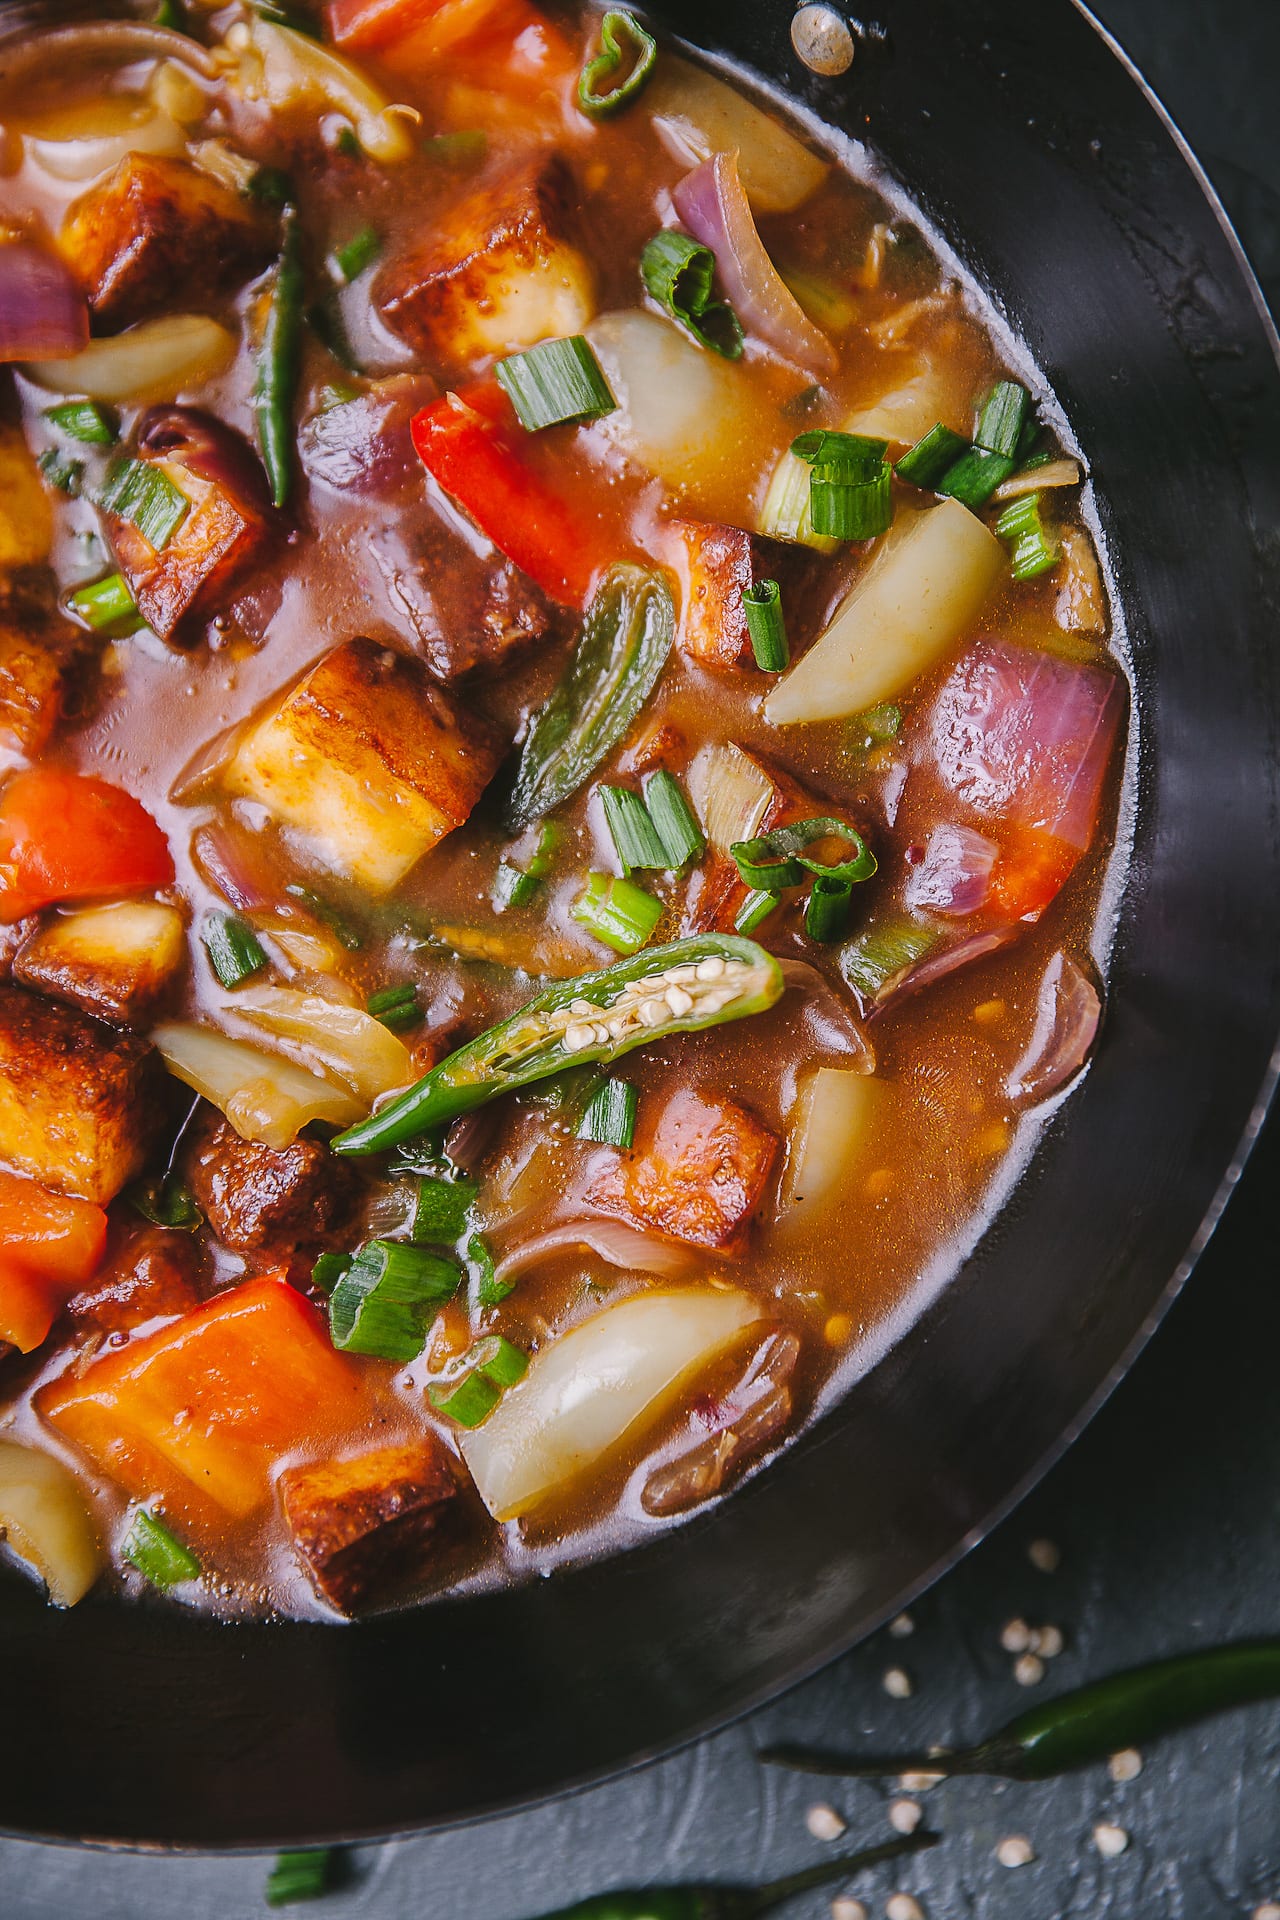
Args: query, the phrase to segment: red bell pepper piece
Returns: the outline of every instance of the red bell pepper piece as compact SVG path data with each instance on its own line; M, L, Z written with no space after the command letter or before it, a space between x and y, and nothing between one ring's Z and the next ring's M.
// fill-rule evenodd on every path
M450 393L417 414L411 422L412 441L427 470L491 541L545 592L562 605L583 605L596 574L618 557L612 542L606 550L601 532L575 514L566 502L532 475L506 443L492 415L493 399L485 387L466 399Z
M270 1496L273 1472L283 1457L325 1433L356 1426L361 1403L360 1381L351 1363L333 1350L322 1317L294 1289L278 1278L263 1278L238 1285L173 1323L97 1361L78 1378L63 1376L38 1396L39 1413L85 1451L99 1467L139 1498L160 1492L172 1510L215 1510L243 1517L261 1506Z
M128 793L99 779L54 768L35 768L12 778L0 796L0 920L11 921L61 900L102 898L168 886L176 874L165 836L148 811Z
M1080 858L1080 850L1054 834L1036 828L1008 834L992 874L989 902L1011 920L1037 918L1056 896Z
M403 68L412 65L425 69L459 53L468 59L467 79L477 84L483 76L470 72L471 63L482 56L488 77L499 92L508 90L503 81L526 84L536 78L546 83L576 70L576 58L564 38L528 0L331 0L327 10L330 33L336 44L352 51L393 47L409 57L396 61Z
M107 1216L102 1209L83 1200L55 1194L24 1177L0 1170L0 1337L27 1353L43 1342L63 1302L94 1273L103 1255L107 1233Z

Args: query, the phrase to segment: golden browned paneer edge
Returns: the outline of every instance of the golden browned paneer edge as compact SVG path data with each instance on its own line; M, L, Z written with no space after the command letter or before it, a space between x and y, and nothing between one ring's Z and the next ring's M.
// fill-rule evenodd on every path
M594 315L594 275L585 257L573 240L570 213L575 189L566 166L557 158L544 158L519 165L496 180L481 184L432 221L423 240L386 264L374 287L374 299L388 325L421 355L448 366L465 366L483 356L512 352L548 338L579 334Z
M161 1072L154 1051L138 1038L109 1030L78 1011L5 983L0 986L0 1161L55 1190L105 1205L141 1168L161 1111Z
M456 1475L445 1447L432 1435L417 1444L379 1449L354 1458L286 1470L279 1482L282 1509L302 1562L321 1595L345 1613L378 1604L429 1575L439 1552L438 1534L459 1492Z
M681 584L681 612L676 641L683 652L703 665L734 668L751 654L744 597L754 578L753 544L751 536L739 528L675 519L667 528L666 552Z
M38 756L49 741L61 711L65 663L47 644L20 626L0 620L0 743L31 757Z
M152 1024L186 965L185 921L175 907L157 901L130 901L52 914L25 941L14 960L13 973L17 982L75 1005L88 1014L113 1024L142 1029Z
M82 285L95 319L115 330L172 310L177 299L186 312L240 285L270 259L276 247L271 225L262 208L184 159L133 152L126 155L106 181L90 189L69 210L58 241L62 252Z
M51 499L35 461L18 427L0 421L0 569L40 566L49 556L53 534L53 511Z
M462 708L431 681L419 663L371 640L358 637L334 648L242 737L223 775L228 792L261 803L280 823L301 833L332 868L374 892L386 892L445 835L465 822L496 769L501 752L487 720Z
M140 611L152 631L167 641L185 618L211 617L224 604L230 586L260 555L273 536L265 508L190 474L179 461L155 461L193 505L190 512L159 554L133 525L115 516L105 515L110 544Z
M620 1217L642 1231L653 1231L690 1245L725 1252L740 1247L772 1174L779 1144L776 1135L755 1115L726 1097L683 1089L669 1099L647 1140L638 1138L634 1151L614 1156L600 1169L587 1192L590 1205Z

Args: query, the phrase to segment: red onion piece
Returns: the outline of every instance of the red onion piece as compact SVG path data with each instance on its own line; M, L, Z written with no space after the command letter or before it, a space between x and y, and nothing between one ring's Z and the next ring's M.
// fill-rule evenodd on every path
M859 1061L859 1070L870 1073L875 1071L875 1054L855 1013L828 979L810 963L793 959L783 959L780 963L787 988L805 996L805 1013L814 1039L819 1046L841 1056L853 1055Z
M1088 847L1095 827L1101 793L1123 705L1123 684L1115 673L1002 640L979 641L960 659L938 696L932 719L932 746L941 780L957 797L981 815L1053 835L1080 853Z
M0 247L0 362L68 358L86 347L90 338L87 301L62 260L29 241L19 240Z
M939 951L933 951L917 965L906 969L890 982L868 1016L872 1018L906 995L930 986L1009 944L1022 930L1019 922L971 935Z
M269 488L264 470L249 443L217 417L198 408L173 405L148 409L138 424L137 444L140 455L164 456L177 461L197 477L207 481L234 500L252 507L260 516L271 513Z
M588 1248L608 1263L627 1270L650 1273L667 1279L686 1275L697 1262L692 1250L619 1223L596 1219L580 1218L559 1224L538 1236L519 1243L501 1258L496 1266L496 1278L503 1283L554 1253L571 1249Z
M272 892L266 881L264 870L238 836L234 836L220 825L210 824L198 829L192 843L192 855L198 870L241 913L259 911L272 904Z
M786 357L818 372L832 372L839 362L827 336L810 321L778 273L760 239L737 170L737 152L716 153L686 177L674 188L673 203L686 230L714 253L719 281L745 330L758 336Z
M375 496L394 494L410 481L419 482L422 471L409 435L410 416L437 396L435 384L420 376L390 379L369 391L312 415L302 426L299 436L299 455L309 479L339 492Z
M927 839L923 861L909 872L903 896L905 906L914 910L927 910L950 916L966 916L979 910L987 903L992 873L1000 851L997 844L968 826L947 823L934 828Z
M1082 1068L1094 1043L1101 1018L1102 1000L1095 985L1074 960L1060 950L1050 961L1043 976L1038 994L1036 1023L1026 1051L1010 1073L1004 1090L1011 1099L1029 1102L1043 1101L1066 1084Z
M647 1477L640 1499L645 1511L657 1517L683 1511L720 1491L729 1475L766 1444L789 1420L792 1404L790 1381L801 1351L798 1337L788 1330L772 1333L753 1356L740 1380L721 1399L694 1402L688 1438L691 1444L661 1464Z

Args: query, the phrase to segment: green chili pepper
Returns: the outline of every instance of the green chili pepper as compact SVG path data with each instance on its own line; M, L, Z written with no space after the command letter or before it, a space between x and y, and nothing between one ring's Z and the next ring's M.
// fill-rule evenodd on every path
M561 982L539 994L517 1013L448 1056L402 1096L331 1142L335 1152L363 1155L383 1151L515 1089L578 1064L610 1063L637 1046L733 1020L771 1008L785 989L778 962L753 941L706 933L647 950L601 971Z
M592 600L574 658L563 680L533 719L507 810L507 823L511 831L523 828L573 794L624 736L655 685L670 652L675 630L675 609L670 589L662 574L630 564L618 564L609 570Z
M601 51L584 66L578 79L577 98L580 109L591 118L602 118L614 114L636 97L651 75L657 56L657 42L628 10L610 10L604 15L601 25ZM626 54L631 54L631 68L620 82L612 84Z
M293 415L300 370L301 342L305 290L296 206L286 202L281 215L281 248L270 294L265 327L259 352L254 401L261 450L276 508L285 505L292 487L295 437Z
M545 1916L545 1920L754 1920L804 1891L848 1878L864 1870L935 1845L941 1836L919 1831L848 1855L835 1857L756 1889L719 1885L700 1885L648 1890L625 1890L590 1898L570 1908Z
M806 1772L871 1778L917 1770L945 1775L992 1774L1020 1780L1039 1780L1099 1761L1124 1748L1138 1746L1222 1710L1280 1696L1280 1638L1210 1649L1126 1670L1030 1709L975 1747L938 1755L850 1758L781 1745L761 1751L761 1760Z

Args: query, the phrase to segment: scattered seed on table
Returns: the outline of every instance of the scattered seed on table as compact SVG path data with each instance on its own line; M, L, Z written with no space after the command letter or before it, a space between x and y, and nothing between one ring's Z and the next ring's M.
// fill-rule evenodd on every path
M813 1838L822 1841L835 1841L847 1830L847 1823L837 1810L827 1803L816 1803L809 1808L805 1817L807 1830Z
M914 1690L912 1680L904 1669L893 1667L885 1671L882 1677L882 1685L885 1692L892 1698L903 1699L910 1697Z
M888 1630L891 1637L898 1638L908 1637L915 1631L915 1623L910 1613L902 1612L889 1623Z
M1044 1677L1045 1671L1044 1663L1037 1654L1028 1652L1023 1654L1015 1663L1013 1672L1016 1682L1023 1686L1031 1686L1039 1684Z
M1060 1655L1064 1649L1065 1641L1061 1631L1056 1625L1047 1625L1032 1634L1031 1650L1042 1658L1053 1659Z
M1130 1836L1126 1830L1114 1824L1103 1822L1095 1825L1092 1836L1096 1849L1103 1858L1113 1858L1125 1851L1129 1844Z
M1000 1637L1000 1644L1003 1650L1012 1654L1020 1654L1029 1650L1032 1644L1032 1632L1026 1621L1018 1617L1009 1620L1002 1629Z
M1142 1771L1144 1762L1141 1753L1135 1748L1128 1748L1112 1754L1108 1762L1108 1769L1111 1779L1118 1783L1125 1783L1137 1778ZM1280 1920L1280 1907L1277 1907L1274 1920Z
M926 1791L941 1782L946 1776L939 1772L920 1770L909 1770L901 1775L898 1782L900 1789L908 1793L917 1793Z
M869 1920L868 1910L860 1900L849 1896L839 1896L831 1902L831 1920Z
M1036 1857L1033 1846L1026 1835L1010 1835L1000 1840L995 1850L995 1856L999 1864L1010 1870L1032 1863Z
M1050 1574L1058 1569L1061 1559L1060 1549L1053 1541L1043 1538L1031 1541L1027 1550L1030 1563L1039 1571Z
M908 1894L898 1893L890 1897L885 1907L886 1920L925 1920L924 1910L916 1899Z
M908 1835L914 1832L922 1820L924 1810L912 1799L896 1799L889 1805L888 1814L890 1824L898 1834Z
M1280 1920L1280 1903L1267 1901L1254 1908L1251 1920Z

